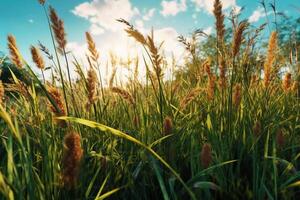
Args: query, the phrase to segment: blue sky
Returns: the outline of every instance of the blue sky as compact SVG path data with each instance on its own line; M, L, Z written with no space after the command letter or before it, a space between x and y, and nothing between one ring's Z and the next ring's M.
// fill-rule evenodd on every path
M176 37L180 34L187 35L197 28L201 28L209 34L213 31L214 19L211 12L212 8L213 0L104 0L46 0L46 6L51 5L56 9L58 14L64 21L67 34L68 48L74 51L74 55L84 56L86 47L84 33L86 31L90 31L95 39L101 55L103 59L107 58L110 51L114 51L119 56L128 56L126 54L135 54L132 50L135 45L131 44L122 29L121 25L113 19L122 17L131 22L143 32L146 33L153 27L155 31L156 38L160 41L164 40L166 51L178 51L182 50L180 46L176 41ZM25 58L30 62L29 47L32 44L37 44L38 39L51 50L51 41L46 19L43 9L37 0L1 0L0 5L0 17L1 21L0 32L0 51L7 53L6 37L8 33L16 36L18 45ZM224 13L228 13L235 6L237 10L241 7L245 7L240 19L247 19L257 26L265 22L265 14L258 0L223 0ZM289 16L300 16L299 8L300 4L300 0L277 0L277 10L285 13ZM269 4L274 0L265 0L268 10L271 11ZM273 20L272 14L269 13L270 20Z

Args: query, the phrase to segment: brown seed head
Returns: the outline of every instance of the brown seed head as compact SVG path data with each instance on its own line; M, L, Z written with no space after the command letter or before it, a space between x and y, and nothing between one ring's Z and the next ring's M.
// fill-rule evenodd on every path
M166 117L164 120L163 129L163 133L165 136L171 134L172 132L173 127L172 120L170 117Z
M240 22L237 28L234 33L234 36L232 45L232 49L233 57L237 57L236 56L239 52L240 48L243 38L243 34L247 27L248 27L248 23L247 21L244 21Z
M22 59L17 46L15 37L12 35L8 35L7 39L8 41L8 47L10 54L10 58L13 63L18 67L21 68L23 64L22 63Z
M277 48L277 32L272 32L271 37L270 35L268 50L267 56L264 65L264 83L265 87L268 87L270 84L272 77L272 71L273 65L275 61Z
M89 71L88 72L87 79L87 83L88 99L88 106L92 105L95 101L96 100L96 96L97 82L98 82L97 80L96 71L92 68L91 67Z
M241 84L237 84L234 86L233 97L233 103L237 109L238 106L239 107L242 97L242 89Z
M220 62L219 66L220 74L219 81L219 85L221 89L225 89L227 84L226 75L227 68L226 70L226 64L225 60L221 57L220 58Z
M65 110L62 96L60 92L57 88L49 86L48 88L48 92L53 99L59 109L59 111L57 111L55 107L49 102L47 104L49 108L56 117L63 116L67 115ZM66 127L67 125L65 121L61 120L57 120L56 122L62 127Z
M207 88L206 91L207 89L207 94L208 100L212 100L214 99L215 89L215 82L216 78L213 74L208 80L207 84Z
M215 0L214 3L214 8L213 12L216 20L215 24L217 33L217 38L219 42L223 42L224 40L225 31L224 18L224 14L222 12L222 4L220 0Z
M123 89L118 87L112 87L111 90L112 92L116 93L121 96L121 97L127 101L132 105L136 104L135 103L134 99L130 93Z
M190 91L189 92L180 102L180 108L184 109L198 96L201 91L201 89L199 88L195 88Z
M31 46L30 50L31 50L32 59L38 68L42 70L45 68L45 64L43 59L39 52L39 51L36 47L32 46Z
M51 22L51 26L53 30L55 37L57 43L61 53L62 51L63 53L64 48L65 49L67 41L66 40L66 36L64 27L64 23L58 16L54 8L50 7L49 13Z
M292 85L291 80L292 76L291 73L286 73L282 82L282 87L285 92L288 92L290 89Z
M62 178L64 186L68 187L69 188L73 188L76 186L80 168L80 163L83 155L83 151L80 143L81 139L79 134L74 132L69 132L71 133L66 134L64 138L64 148L62 162L62 171L63 169Z
M208 168L212 161L212 154L211 145L209 143L205 143L202 147L200 159L201 159L201 164L205 169Z
M93 60L96 64L99 58L99 54L97 50L96 45L92 37L89 32L86 32L86 38L88 46L88 49L91 55L92 60Z

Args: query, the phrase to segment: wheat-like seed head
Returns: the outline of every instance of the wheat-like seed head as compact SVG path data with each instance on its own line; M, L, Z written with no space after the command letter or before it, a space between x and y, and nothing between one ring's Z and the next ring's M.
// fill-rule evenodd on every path
M272 32L272 33L269 40L268 50L266 59L264 65L264 83L265 87L268 87L270 84L272 77L272 68L275 61L275 59L277 48L277 32Z
M282 87L285 92L287 92L291 89L292 83L292 79L291 81L292 76L291 73L287 72L289 73L286 73L283 79L282 83Z
M96 45L92 37L89 32L84 33L86 34L86 38L88 46L88 49L91 55L92 59L96 64L99 58L99 54L97 50Z
M240 22L237 28L234 33L234 36L232 46L232 51L233 57L237 57L236 56L239 52L240 48L243 38L243 34L246 29L248 26L249 25L247 21L244 21Z
M225 59L224 61L223 57L220 57L219 72L220 70L219 81L219 86L222 90L226 88L227 83L226 76L226 71L227 71Z
M96 93L97 85L98 81L97 80L96 71L92 68L91 67L88 71L87 78L87 83L88 99L88 107L94 103L96 99Z
M238 108L240 104L242 97L242 89L241 84L237 84L234 86L233 95L233 103L236 108Z
M73 188L77 185L77 181L79 173L80 167L80 163L83 155L83 151L81 147L81 138L79 134L75 132L71 132L67 134L66 134L64 138L64 145L62 163L62 180L65 187L69 188Z
M224 40L225 31L224 18L224 14L222 12L222 4L220 0L215 0L214 5L214 7L213 12L216 20L215 24L217 33L217 38L219 42L223 42Z
M60 19L57 14L54 8L50 7L49 13L51 22L51 26L53 30L58 47L61 53L62 53L65 48L67 43L66 38L65 30L64 28L64 24L63 20Z
M22 68L23 62L22 64L22 59L17 46L15 37L12 35L8 35L7 39L8 41L8 47L10 54L10 58L11 60L17 67Z
M191 90L180 102L180 108L183 109L184 109L197 97L201 91L201 89L199 88L195 88Z
M38 68L42 70L45 68L45 64L43 59L42 56L41 56L39 51L36 47L32 46L31 46L30 50L31 50L32 59Z
M116 93L121 96L121 97L127 101L132 105L136 104L135 103L134 99L131 94L127 91L121 88L117 87L112 87L111 90L112 92Z

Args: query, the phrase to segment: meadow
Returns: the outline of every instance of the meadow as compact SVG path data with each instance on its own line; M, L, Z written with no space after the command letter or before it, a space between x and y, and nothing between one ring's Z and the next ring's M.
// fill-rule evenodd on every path
M42 44L29 47L34 65L30 65L23 58L18 48L18 39L11 35L7 36L9 55L1 57L0 63L2 73L0 87L0 199L139 199L288 199L300 199L300 88L299 35L290 43L281 44L280 29L268 30L268 24L263 24L259 27L254 27L245 20L240 20L238 14L232 12L229 19L225 18L220 0L214 0L215 34L209 36L199 29L192 33L191 37L178 36L178 42L185 47L189 55L182 70L175 70L170 77L166 78L164 73L167 66L160 44L152 33L145 35L124 19L117 19L118 23L123 24L125 34L134 39L143 49L144 58L132 60L128 65L133 69L128 81L121 83L115 81L115 69L109 78L101 73L102 64L92 35L87 31L85 36L88 49L86 59L87 66L83 66L76 57L71 57L66 50L67 39L63 21L54 8L46 6L45 0L38 0L48 19L49 29L55 51L51 52ZM147 74L142 82L138 74L138 65L144 65ZM72 81L70 69L71 65L76 67L77 81ZM201 48L198 42L199 37L205 37L207 42ZM259 38L269 31L268 40L265 44ZM265 54L259 57L256 49L264 49ZM52 73L51 78L45 78L44 74L46 70ZM225 27L225 20L231 20L231 27ZM51 69L46 67L46 62L51 64ZM109 84L103 85L105 79Z

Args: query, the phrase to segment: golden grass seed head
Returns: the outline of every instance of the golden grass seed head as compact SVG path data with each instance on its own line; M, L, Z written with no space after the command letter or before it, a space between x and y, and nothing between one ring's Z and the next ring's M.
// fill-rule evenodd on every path
M239 84L237 84L234 86L233 95L233 103L236 108L238 108L240 104L242 97L242 88L241 84L237 83Z
M93 61L97 63L97 62L99 58L99 54L97 50L96 45L92 37L89 32L84 33L86 34L86 38L88 46L88 49L91 55Z
M119 95L129 103L132 105L135 105L135 103L134 99L131 94L127 91L121 88L117 87L113 87L112 86L111 91L118 94Z
M88 107L94 103L96 99L96 91L98 82L96 72L93 68L91 68L88 70L87 79L87 83L88 99Z
M270 37L268 46L268 50L266 58L264 65L264 86L267 87L270 85L272 77L272 71L273 65L275 61L277 48L277 32L272 32Z
M58 45L58 47L61 53L63 52L65 48L67 43L66 38L65 30L64 27L64 23L58 16L54 8L50 6L49 10L50 14L49 12L50 17L51 25L52 28L54 33L55 39Z
M218 41L223 42L224 38L225 32L224 18L225 18L223 13L222 12L222 4L220 0L215 0L214 3L214 7L213 12L216 20L215 24L216 28Z
M39 51L36 47L32 46L31 46L30 50L31 50L32 59L33 61L39 69L43 70L45 68L45 64L43 59Z
M288 72L289 73L286 73L283 79L282 83L282 87L285 92L289 92L290 88L291 90L292 82L292 74Z
M241 22L240 22L237 28L234 33L234 36L232 46L232 51L233 57L237 57L236 56L239 52L241 44L242 44L243 36L244 31L247 29L248 25L249 25L247 21L243 21Z
M7 39L8 41L8 47L10 54L10 58L11 60L17 67L22 68L22 64L23 65L21 56L17 46L15 37L12 35L8 35Z
M200 88L195 88L190 91L189 92L180 102L180 107L181 109L185 109L196 97L200 94L201 90Z

